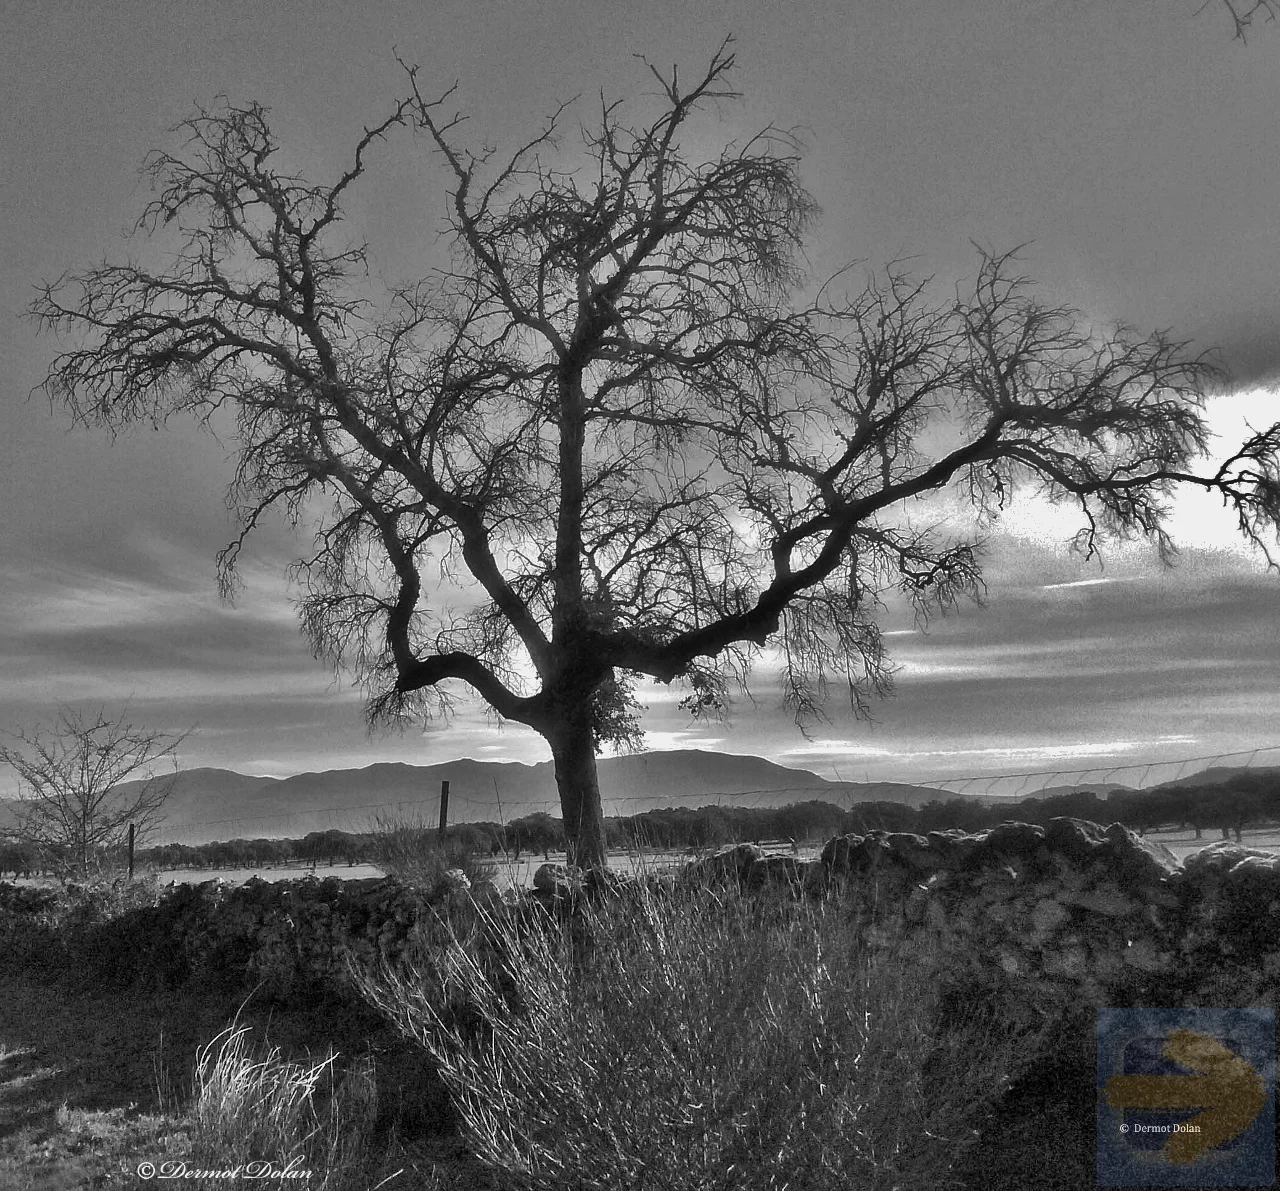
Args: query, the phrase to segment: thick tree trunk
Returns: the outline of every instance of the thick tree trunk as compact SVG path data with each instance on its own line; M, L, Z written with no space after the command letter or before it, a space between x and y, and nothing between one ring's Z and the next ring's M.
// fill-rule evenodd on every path
M594 735L588 718L579 716L554 731L550 738L564 825L568 840L568 862L583 868L607 868L605 832L598 779Z

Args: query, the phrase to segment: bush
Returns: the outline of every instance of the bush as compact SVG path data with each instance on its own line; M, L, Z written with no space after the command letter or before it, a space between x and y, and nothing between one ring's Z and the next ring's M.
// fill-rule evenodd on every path
M476 854L470 835L448 836L441 842L436 826L428 823L424 813L416 816L376 816L371 829L373 862L388 875L426 892L431 901L447 901L454 884L446 875L450 870L461 870L471 884L492 881L496 866Z
M454 1100L466 1141L486 1162L525 1173L547 1187L671 1191L944 1187L948 1184L982 1117L1035 1049L1028 1030L972 1019L939 1036L934 1027L937 981L927 959L891 949L870 950L856 942L838 904L692 890L657 893L639 883L595 905L581 904L567 922L521 932L515 916L489 911L483 930L466 940L455 937L429 963L399 975L386 968L357 978L367 999L432 1056Z
M120 878L83 885L69 884L53 888L22 887L0 884L0 947L8 963L25 967L50 977L67 976L82 984L127 982L140 965L150 963L159 948L154 932L145 928L149 914L160 901L162 890L153 876L131 881Z

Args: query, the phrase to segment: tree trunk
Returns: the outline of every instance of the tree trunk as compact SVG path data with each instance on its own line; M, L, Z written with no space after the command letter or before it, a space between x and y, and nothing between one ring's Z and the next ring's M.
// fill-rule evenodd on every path
M557 729L550 738L564 825L568 841L568 863L584 868L607 868L605 832L598 780L594 735L589 720L581 714Z

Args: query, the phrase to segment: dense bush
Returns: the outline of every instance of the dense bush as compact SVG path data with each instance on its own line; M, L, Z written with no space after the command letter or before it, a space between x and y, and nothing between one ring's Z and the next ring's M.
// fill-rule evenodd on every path
M984 1113L1034 1052L1033 1036L986 1020L956 1021L945 1034L934 1029L940 985L926 955L866 951L849 931L838 904L713 892L703 888L657 890L638 883L596 902L580 901L567 918L542 917L543 929L520 930L511 914L492 915L470 938L456 937L427 963L399 974L387 968L360 978L366 997L432 1056L454 1099L468 1144L487 1162L526 1173L543 1187L669 1191L738 1189L945 1187Z

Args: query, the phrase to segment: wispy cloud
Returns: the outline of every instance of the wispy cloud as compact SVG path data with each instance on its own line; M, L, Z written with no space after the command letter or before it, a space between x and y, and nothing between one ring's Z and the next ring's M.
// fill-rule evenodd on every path
M1107 578L1096 578L1077 580L1066 582L1042 585L1040 590L1047 591L1092 587L1125 582L1136 582L1136 577L1130 576L1122 578L1111 577Z

